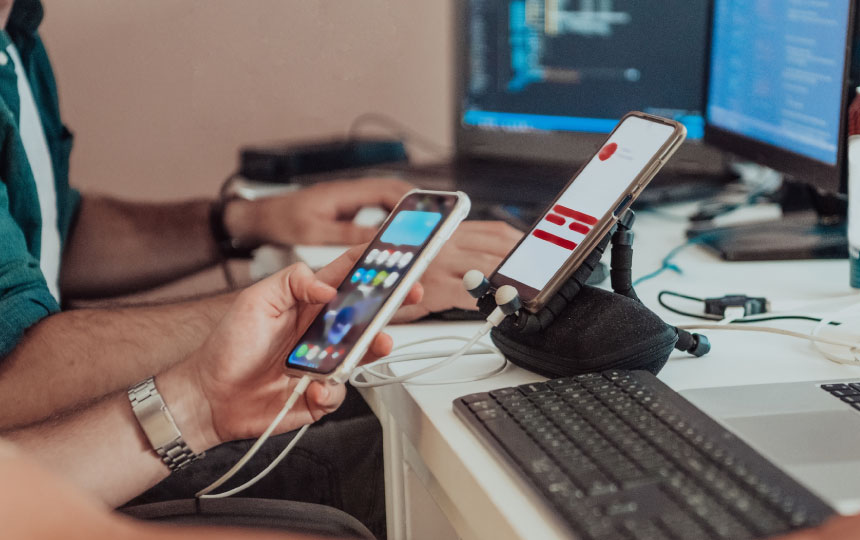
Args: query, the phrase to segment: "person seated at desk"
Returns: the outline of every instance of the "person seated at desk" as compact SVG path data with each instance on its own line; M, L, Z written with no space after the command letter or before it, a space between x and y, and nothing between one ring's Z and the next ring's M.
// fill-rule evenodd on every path
M323 304L335 297L337 286L362 252L355 248L316 274L301 263L289 267L241 292L206 341L183 360L154 377L155 386L178 429L183 443L197 456L222 442L259 436L281 409L299 380L284 373L284 359ZM0 445L0 519L4 537L25 538L69 537L105 537L109 534L133 534L135 526L104 514L103 506L119 506L170 474L166 461L154 451L132 408L132 391L119 391L70 413L2 435L22 452L17 455ZM279 434L317 421L337 408L345 398L345 385L313 381L276 429ZM392 346L391 337L380 333L374 340L364 360L371 360L389 354ZM78 489L78 495L20 457L34 458ZM417 284L407 296L406 305L420 301L422 288ZM297 521L306 521L313 516L297 516Z
M52 69L37 30L44 13L39 0L0 1L0 82L0 358L0 428L26 425L110 393L169 368L196 349L224 315L235 294L222 294L199 300L136 308L59 310L72 299L111 296L154 287L216 264L222 258L221 245L213 238L210 216L212 201L202 200L157 204L133 203L76 192L68 183L72 136L62 123ZM321 184L282 196L255 201L230 201L216 221L238 245L344 244L366 241L375 231L352 224L349 218L362 206L392 207L411 186L398 180L369 180ZM502 223L467 223L461 227L425 275L424 282L438 291L400 313L400 322L452 307L474 307L473 301L459 285L463 272L474 266L488 273L520 236ZM358 437L379 437L378 422L370 432L365 422ZM303 444L313 444L314 436L310 433ZM317 446L332 446L324 437Z
M109 514L104 507L120 504L170 473L162 460L153 452L134 415L126 392L119 392L72 413L5 434L18 448L11 447L0 438L0 519L4 532L16 538L165 538L285 538L273 533L210 529L160 527L134 522ZM243 291L206 341L186 358L156 377L157 386L186 443L196 454L229 439L258 436L282 405L297 381L283 373L283 356L294 347L300 331L311 319L320 305L335 296L333 285L340 281L361 252L354 249L315 275L302 264L292 266ZM280 432L313 422L337 408L345 396L345 386L313 383L279 427ZM835 518L818 528L789 535L783 540L860 540L860 516ZM367 360L387 354L392 349L390 337L380 334L373 342ZM406 301L416 303L423 292L418 285ZM31 461L36 456L53 474Z

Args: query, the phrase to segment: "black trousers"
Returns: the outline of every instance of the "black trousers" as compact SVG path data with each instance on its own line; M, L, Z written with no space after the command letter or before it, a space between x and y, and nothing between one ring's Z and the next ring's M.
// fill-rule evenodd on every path
M358 519L378 538L385 538L385 506L381 426L356 390L349 388L345 402L338 410L311 427L283 462L261 481L235 497L287 500L320 504L340 509ZM171 500L193 498L195 493L217 479L249 449L253 440L230 442L208 451L206 457L173 474L129 503L125 507ZM273 461L296 433L292 432L272 438L263 445L253 459L232 480L217 490L224 491L247 481Z

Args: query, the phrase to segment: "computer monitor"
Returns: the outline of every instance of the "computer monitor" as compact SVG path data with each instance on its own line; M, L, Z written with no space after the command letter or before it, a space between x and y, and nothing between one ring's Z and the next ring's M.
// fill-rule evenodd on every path
M710 0L686 0L682 2L645 2L634 0L463 0L455 2L458 69L455 124L458 155L572 163L585 161L625 113L634 109L676 119L687 125L688 141L669 163L666 169L718 175L725 169L722 154L703 144L705 89Z
M705 137L706 142L780 172L791 182L803 184L815 210L830 223L818 219L804 225L802 220L787 219L769 226L757 224L753 230L732 229L724 236L716 234L704 241L729 259L774 259L847 256L843 225L832 223L840 220L841 207L837 193L844 190L846 118L850 85L851 47L854 23L853 2L849 0L714 0Z
M840 189L844 168L845 134L852 21L852 0L801 1L789 2L769 0L715 0L708 91L706 141L741 156L827 191L835 192Z

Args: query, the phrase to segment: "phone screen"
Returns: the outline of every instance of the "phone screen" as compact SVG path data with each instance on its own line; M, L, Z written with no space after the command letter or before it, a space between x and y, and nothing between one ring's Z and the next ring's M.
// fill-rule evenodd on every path
M458 200L457 195L415 193L404 198L393 212L391 218L370 244L338 289L337 294L320 312L288 357L286 363L290 367L321 373L330 373L343 361L380 309L415 263L420 253L454 208Z
M534 298L547 284L573 254L598 222L609 213L620 196L628 190L636 177L673 135L675 128L671 125L651 121L631 115L620 124L598 151L495 272L526 287L517 287L523 299Z

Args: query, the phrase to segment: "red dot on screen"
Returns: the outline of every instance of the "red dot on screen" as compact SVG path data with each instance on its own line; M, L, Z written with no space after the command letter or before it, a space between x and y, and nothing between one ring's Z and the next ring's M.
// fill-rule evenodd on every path
M605 161L611 157L616 151L618 147L617 143L609 143L602 148L598 155L598 156L601 161Z

